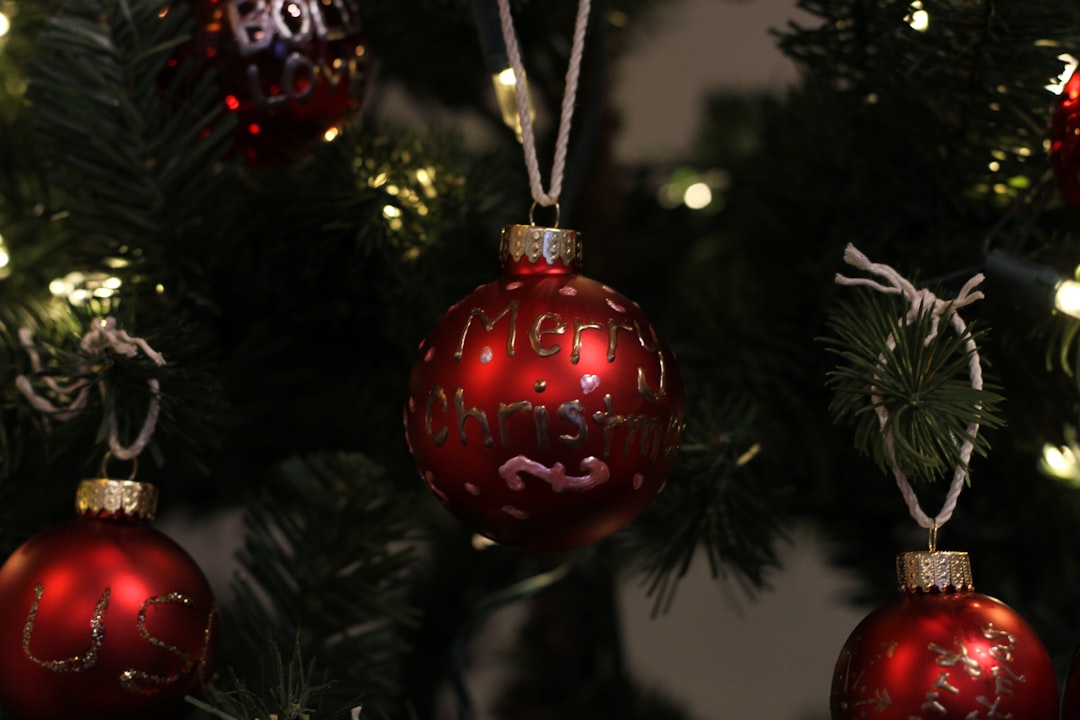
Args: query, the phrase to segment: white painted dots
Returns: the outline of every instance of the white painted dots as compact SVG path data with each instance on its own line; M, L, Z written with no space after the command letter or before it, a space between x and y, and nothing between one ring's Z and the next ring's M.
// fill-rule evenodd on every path
M435 352L434 346L428 348L424 355L424 362L429 362L433 359Z
M505 286L505 289L509 291L520 289L525 284L521 281L512 281Z
M501 508L503 512L519 520L527 520L531 515L526 511L511 505L506 505Z
M635 473L632 478L633 488L636 490L640 490L643 485L644 481L644 477L642 473Z
M481 348L479 355L479 360L481 364L487 364L491 362L494 355L491 346L485 346Z
M610 298L607 298L606 301L607 305L615 311L619 313L624 313L626 312L625 308Z
M559 294L566 296L572 297L577 295L577 291L574 287L567 285L559 289Z

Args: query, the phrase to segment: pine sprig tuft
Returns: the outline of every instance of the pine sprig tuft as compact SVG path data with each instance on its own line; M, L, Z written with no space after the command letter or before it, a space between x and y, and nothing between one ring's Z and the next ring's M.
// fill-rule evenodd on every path
M972 439L975 453L984 456L990 447L983 433L971 438L968 429L974 422L990 429L1004 424L997 410L1002 397L991 389L974 390L969 377L969 354L964 345L968 337L973 337L970 326L965 336L957 336L943 316L937 336L929 344L925 340L931 331L932 315L926 310L908 325L900 323L906 311L896 298L859 292L853 301L841 304L828 321L833 336L823 339L827 347L841 362L828 376L827 383L834 393L829 407L836 420L855 423L855 447L872 456L883 471L890 472L893 462L886 443L887 433L893 437L896 463L909 479L933 482L950 475L960 459L960 446L965 439ZM889 416L883 430L876 409L883 405ZM896 339L890 348L889 337Z

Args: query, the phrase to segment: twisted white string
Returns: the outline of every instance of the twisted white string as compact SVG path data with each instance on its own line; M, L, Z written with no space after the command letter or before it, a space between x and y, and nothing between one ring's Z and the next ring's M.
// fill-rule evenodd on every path
M931 314L931 330L923 342L926 346L937 336L941 318L947 315L954 331L962 338L968 355L969 375L972 389L981 390L983 386L981 364L976 344L971 336L966 333L967 326L956 310L984 297L983 292L974 290L985 278L981 273L974 276L964 285L955 299L950 301L941 300L927 289L917 290L914 285L889 266L872 262L852 245L848 243L843 258L848 264L885 279L888 285L866 278L849 278L838 273L835 278L837 285L866 286L886 294L900 294L909 302L909 310L899 322L901 326L911 323L925 311ZM972 454L979 423L975 421L967 426L967 435L960 446L960 458L942 509L933 519L922 510L914 490L896 461L894 437L888 423L888 412L876 387L870 386L871 396L885 441L889 459L897 483L912 516L920 526L931 531L931 546L935 544L937 530L951 518L967 476L967 467ZM891 333L886 342L891 351L895 347L896 339ZM885 365L885 356L880 355L878 364Z
M503 37L515 79L515 95L519 120L522 130L522 140L531 193L535 203L542 206L556 206L561 192L572 118L576 101L576 96L590 7L590 0L580 0L574 28L570 58L565 81L565 89L549 190L543 190L525 83L525 74L510 13L509 0L497 0Z
M19 330L20 341L27 353L36 377L63 404L57 404L35 390L30 378L25 375L17 376L15 382L17 388L37 411L50 415L63 422L72 419L86 406L89 391L94 382L94 365L108 349L128 357L134 357L140 351L160 367L166 362L163 356L152 348L143 339L132 336L118 327L112 318L96 318L91 321L91 328L79 343L83 358L80 364L81 377L64 386L44 373L40 356L33 344L32 334L26 327ZM111 455L121 460L133 460L141 453L153 435L160 411L160 385L157 379L152 378L147 380L151 395L143 425L134 441L125 447L120 441L115 405L109 408L108 417L110 431L108 441ZM98 382L99 392L105 397L104 383Z

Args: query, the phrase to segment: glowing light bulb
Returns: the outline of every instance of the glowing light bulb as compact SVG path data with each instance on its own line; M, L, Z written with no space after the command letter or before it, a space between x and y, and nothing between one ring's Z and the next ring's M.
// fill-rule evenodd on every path
M492 80L500 113L505 124L513 130L519 142L523 141L521 121L518 111L516 91L516 77L512 68L507 68L492 76ZM535 113L528 87L527 77L523 73L522 80L526 93L528 111L530 122L535 118Z
M1063 279L1055 286L1053 298L1055 308L1064 313L1074 317L1080 318L1080 283L1067 279Z
M340 134L340 128L333 126L325 130L323 137L324 141L328 143L334 141Z
M929 15L923 6L920 0L915 0L909 7L910 13L904 18L912 29L921 32L925 32L929 26Z
M0 37L5 36L10 30L10 22L8 18L0 11Z
M1069 481L1073 484L1080 484L1080 464L1072 448L1068 446L1057 446L1047 443L1043 447L1039 465L1041 471L1049 476Z
M687 187L683 194L683 202L688 208L698 210L706 208L712 201L712 192L709 186L704 182L695 182Z

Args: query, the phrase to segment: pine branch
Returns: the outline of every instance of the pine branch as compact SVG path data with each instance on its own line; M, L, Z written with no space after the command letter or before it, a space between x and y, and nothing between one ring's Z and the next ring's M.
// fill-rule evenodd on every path
M973 440L975 454L984 456L990 447L984 433L971 438L967 427L978 422L988 429L1004 424L997 407L1003 398L991 389L975 390L969 378L968 353L964 345L971 331L959 338L942 317L940 331L932 342L926 343L932 318L926 310L911 324L900 324L905 311L894 297L880 298L860 291L853 302L842 303L828 321L833 335L823 340L842 365L829 373L827 383L834 393L830 408L836 420L854 422L856 447L871 455L882 470L889 473L892 463L886 443L886 433L893 435L896 463L910 479L933 481L951 475L953 468L962 461L959 448L963 440ZM875 407L885 407L890 418L883 431ZM894 347L889 347L888 338L895 338Z
M699 550L703 551L713 578L732 574L749 593L765 586L768 572L779 567L775 543L785 537L786 518L777 506L782 492L762 474L757 409L746 398L715 400L712 392L705 391L690 413L695 422L688 424L677 470L649 510L628 529L626 536L630 548L643 568L649 595L655 597L654 613L671 607L679 580L685 576Z
M396 668L404 649L400 631L414 623L413 611L402 602L402 586L413 559L408 537L409 502L392 488L378 468L359 455L327 454L287 460L251 501L245 519L246 541L238 557L245 572L234 585L235 598L223 615L233 635L232 663L241 677L250 677L250 659L262 655L268 638L281 645L295 640L303 654L334 670L333 685L324 691L324 703L353 707L358 696L368 718L387 717L401 700L396 695Z

